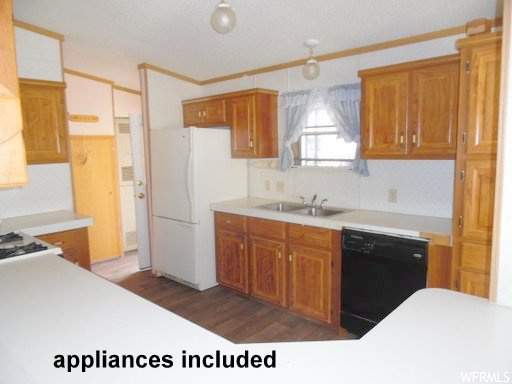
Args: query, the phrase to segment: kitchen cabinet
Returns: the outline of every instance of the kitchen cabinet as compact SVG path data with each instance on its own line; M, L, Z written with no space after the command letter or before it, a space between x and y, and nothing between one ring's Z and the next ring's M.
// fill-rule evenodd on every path
M184 125L202 127L227 126L231 127L232 158L274 158L278 156L277 132L277 91L262 89L249 90L216 95L204 98L182 101Z
M216 249L217 279L220 284L234 289L244 293L249 293L249 279L248 274L249 270L247 250L246 218L242 216L222 213L215 213L215 229Z
M460 94L458 139L454 193L454 221L453 225L454 243L454 255L452 267L452 288L477 296L488 297L494 202L499 95L501 48L501 33L486 33L458 40L457 45L461 53L460 76Z
M65 97L64 92L66 83L49 81L25 79L20 79L20 95L24 129L23 134L25 140L27 161L30 164L55 163L68 162L68 137L66 117Z
M340 231L256 218L215 212L217 248L217 271L219 283L243 292L246 285L242 282L246 272L248 277L249 295L254 297L288 309L303 316L336 326L339 324L339 311L341 235ZM249 251L248 255L241 252L241 246L248 237ZM246 222L247 226L246 236L241 232ZM248 259L248 270L242 269Z
M46 234L37 237L41 240L61 248L63 252L63 258L88 270L91 268L89 251L88 228L80 228L77 229Z
M207 100L203 102L188 102L183 104L183 115L184 123L185 127L192 126L202 127L213 126L227 125L226 101L222 99L216 99L212 100Z
M12 187L27 184L28 180L24 145L22 131L22 122L19 95L19 89L17 73L14 37L12 7L12 0L0 0L0 115L2 119L2 123L0 131L0 187Z
M373 159L454 159L456 149L456 140L458 96L459 61L458 54L442 57L434 58L378 68L359 71L362 82L361 132L362 136L362 158Z

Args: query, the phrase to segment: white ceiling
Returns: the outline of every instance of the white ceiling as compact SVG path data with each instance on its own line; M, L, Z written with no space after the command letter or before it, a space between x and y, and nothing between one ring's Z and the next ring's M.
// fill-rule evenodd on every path
M321 41L314 54L322 54L423 33L463 24L470 20L481 17L493 18L501 12L501 0L258 0L227 0L237 13L237 27L225 36L216 33L210 28L209 18L218 0L13 0L15 18L65 35L64 48L89 52L110 62L122 62L133 66L146 62L201 80L295 60L307 56L307 49L302 45L306 38L315 38Z

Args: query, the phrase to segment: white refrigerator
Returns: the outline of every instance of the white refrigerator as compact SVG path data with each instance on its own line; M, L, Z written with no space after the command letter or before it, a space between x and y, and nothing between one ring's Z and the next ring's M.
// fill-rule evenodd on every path
M211 202L247 197L247 160L231 158L230 132L229 128L174 128L150 131L151 182L153 233L151 244L152 269L156 273L203 291L216 285L214 218L210 206Z

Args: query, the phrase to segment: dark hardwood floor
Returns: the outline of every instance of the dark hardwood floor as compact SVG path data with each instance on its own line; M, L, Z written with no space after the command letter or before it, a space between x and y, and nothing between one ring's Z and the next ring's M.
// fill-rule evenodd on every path
M316 340L350 339L356 337L348 333L339 334L329 327L305 319L280 308L250 299L229 289L218 286L201 292L165 278L152 276L151 271L147 270L126 275L121 279L115 279L117 284L142 297L207 329L235 343L248 343ZM103 275L108 269L108 265L103 265ZM116 261L112 261L112 268L116 268ZM124 263L121 259L118 263Z

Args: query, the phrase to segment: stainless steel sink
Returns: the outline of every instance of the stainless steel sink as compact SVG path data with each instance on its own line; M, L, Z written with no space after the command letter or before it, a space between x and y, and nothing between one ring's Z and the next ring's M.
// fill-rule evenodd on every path
M275 203L263 205L262 205L257 208L261 208L275 211L288 212L295 211L303 208L304 206L301 204L297 204L285 202L278 202L280 203Z
M332 209L327 208L311 207L306 207L308 208L303 208L299 210L293 211L293 213L294 213L313 216L329 216L345 212L344 210Z

